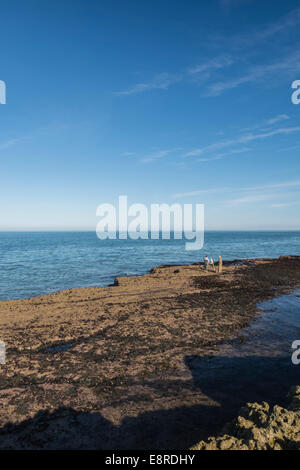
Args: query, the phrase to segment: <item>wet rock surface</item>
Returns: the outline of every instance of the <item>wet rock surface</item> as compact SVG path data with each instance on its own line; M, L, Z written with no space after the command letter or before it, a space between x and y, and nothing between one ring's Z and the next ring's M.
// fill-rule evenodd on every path
M245 407L241 408L239 415L233 422L225 426L222 433L217 437L210 437L206 442L202 441L192 447L193 450L300 450L300 386L296 386L291 389L289 396L290 404L285 408L276 405L272 407L267 402L257 403L248 403Z
M204 270L200 263L187 266L159 266L146 275L117 279L116 285L104 288L74 289L31 299L0 302L0 339L6 343L6 365L0 365L0 448L21 449L88 449L168 449L189 448L195 443L217 434L236 415L243 404L255 401L286 407L285 396L291 386L300 383L300 367L291 366L290 331L297 337L294 309L284 320L286 328L282 324L282 314L287 311L285 300L278 311L262 313L261 303L287 295L300 286L300 257L277 259L244 260L240 263L224 263L222 274ZM299 306L299 297L293 295L291 305ZM257 326L244 330L254 320ZM257 327L265 314L267 321Z

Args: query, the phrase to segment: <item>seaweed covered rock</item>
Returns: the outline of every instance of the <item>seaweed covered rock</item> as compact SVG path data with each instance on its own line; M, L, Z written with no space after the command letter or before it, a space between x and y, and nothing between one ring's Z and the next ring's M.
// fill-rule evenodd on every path
M256 403L249 403L240 410L240 415L231 423L225 426L220 436L216 437L210 437L207 442L202 441L192 447L192 450L287 450L300 450L300 385L292 388L289 394L290 404L286 409L276 405L271 408L268 403L264 402L260 404Z

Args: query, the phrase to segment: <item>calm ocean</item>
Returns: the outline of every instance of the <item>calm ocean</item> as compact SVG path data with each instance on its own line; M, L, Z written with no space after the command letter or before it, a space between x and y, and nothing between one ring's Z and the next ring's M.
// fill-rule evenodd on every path
M103 286L113 282L115 276L141 274L146 272L154 266L161 264L182 264L202 261L205 254L212 256L216 259L221 254L225 260L235 259L265 257L277 257L281 255L300 255L300 232L236 232L206 231L205 236L205 245L201 251L185 251L185 240L99 240L94 232L0 232L0 300L32 297L68 288L98 286Z

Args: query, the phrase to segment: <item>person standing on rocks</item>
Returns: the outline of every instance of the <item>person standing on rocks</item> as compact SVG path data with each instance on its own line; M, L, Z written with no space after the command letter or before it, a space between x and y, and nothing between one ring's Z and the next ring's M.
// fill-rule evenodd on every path
M206 270L208 270L209 264L209 259L207 255L205 255L204 260L205 271Z

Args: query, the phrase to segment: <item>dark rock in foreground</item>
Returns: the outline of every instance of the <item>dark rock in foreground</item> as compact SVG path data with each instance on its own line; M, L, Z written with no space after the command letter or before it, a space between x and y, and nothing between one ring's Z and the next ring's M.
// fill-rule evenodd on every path
M300 450L300 386L292 388L289 396L291 401L289 406L285 409L277 405L270 407L268 403L264 402L260 404L256 403L249 403L240 410L240 415L231 423L226 425L223 430L223 434L218 437L210 437L207 442L202 441L191 448L194 450L295 450Z

